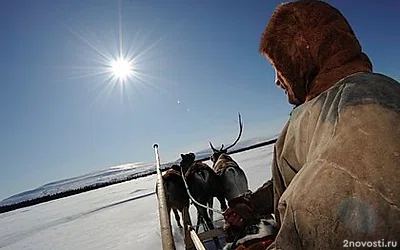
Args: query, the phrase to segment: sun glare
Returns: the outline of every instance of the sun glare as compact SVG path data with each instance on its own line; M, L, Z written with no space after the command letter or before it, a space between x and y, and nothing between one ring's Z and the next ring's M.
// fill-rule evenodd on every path
M123 58L120 58L112 62L111 63L111 70L114 77L115 77L122 82L128 79L133 73L133 66L131 62Z
M100 97L105 96L107 100L115 90L119 91L121 104L126 97L128 104L131 105L131 98L136 91L141 91L141 88L147 87L151 87L165 92L166 90L157 85L156 81L160 80L156 75L158 71L153 72L153 67L144 64L154 62L154 50L165 36L152 40L146 40L149 34L145 34L138 28L136 32L130 32L135 28L131 27L125 36L123 36L122 19L120 1L118 1L118 21L115 33L113 28L111 32L104 41L99 40L96 34L88 36L85 30L79 31L67 26L68 30L86 45L94 58L84 58L83 62L85 66L72 66L67 68L71 68L76 72L72 78L81 78L92 77L97 80L93 81L94 88L100 87L100 91L92 103L92 106L100 100ZM146 71L151 68L150 72Z

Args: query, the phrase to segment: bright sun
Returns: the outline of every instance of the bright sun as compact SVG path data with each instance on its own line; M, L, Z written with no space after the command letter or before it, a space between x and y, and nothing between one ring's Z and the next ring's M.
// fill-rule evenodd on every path
M145 65L148 61L152 62L153 55L150 56L150 53L154 53L153 49L163 40L165 36L159 38L152 41L143 41L143 43L136 44L136 36L139 35L141 30L137 30L135 35L131 32L127 32L127 34L123 35L121 8L120 3L122 1L118 1L118 23L113 27L118 28L105 37L112 38L106 40L104 45L101 41L89 39L96 36L87 37L85 31L77 31L69 28L70 32L74 35L86 45L89 52L93 53L93 63L91 63L92 60L84 61L84 66L72 66L71 69L75 71L73 78L79 78L94 77L94 83L103 87L94 101L93 104L103 95L108 98L115 90L119 90L121 103L125 95L130 106L131 104L131 91L140 91L140 88L150 86L160 88L153 82L159 79L152 73L146 70L154 68ZM133 40L124 41L125 37Z
M133 66L131 62L123 58L120 58L112 62L111 63L111 69L112 73L118 80L122 82L128 79L133 73Z

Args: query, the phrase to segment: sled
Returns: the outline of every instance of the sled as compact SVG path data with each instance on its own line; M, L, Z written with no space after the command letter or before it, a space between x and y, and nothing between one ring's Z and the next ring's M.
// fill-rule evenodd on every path
M217 237L222 247L226 244L225 239L224 232L222 228L223 227L217 227L217 228L199 233L200 234L196 234L195 230L192 228L188 228L188 232L186 233L185 231L185 249L188 250L197 250L206 249L208 250L217 249L213 240L213 238Z

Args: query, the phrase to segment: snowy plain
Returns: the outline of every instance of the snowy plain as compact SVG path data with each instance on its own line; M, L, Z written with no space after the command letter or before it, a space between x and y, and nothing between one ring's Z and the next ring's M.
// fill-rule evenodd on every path
M161 249L161 242L157 199L154 191L156 183L156 174L140 178L48 202L0 214L0 249L150 249ZM254 191L271 177L270 169L272 158L273 145L255 149L231 155L243 169L248 177L250 189ZM184 249L182 231L178 228L173 216L170 217L177 249ZM190 209L192 222L196 223L196 210L192 205ZM222 219L221 215L214 213L214 220ZM219 203L215 198L214 207L219 209ZM208 165L212 164L207 160Z

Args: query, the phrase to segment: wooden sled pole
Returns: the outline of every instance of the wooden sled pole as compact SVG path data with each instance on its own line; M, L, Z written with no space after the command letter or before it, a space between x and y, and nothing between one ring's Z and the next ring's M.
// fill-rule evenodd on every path
M195 230L192 229L194 228L189 228L190 237L196 249L197 250L206 250L202 242L199 238L195 231Z
M170 220L170 218L167 207L165 191L161 172L160 167L160 159L158 149L158 145L154 143L154 148L156 157L157 185L157 194L159 213L160 222L160 226L162 245L162 250L176 250L174 240L172 234L172 230Z

